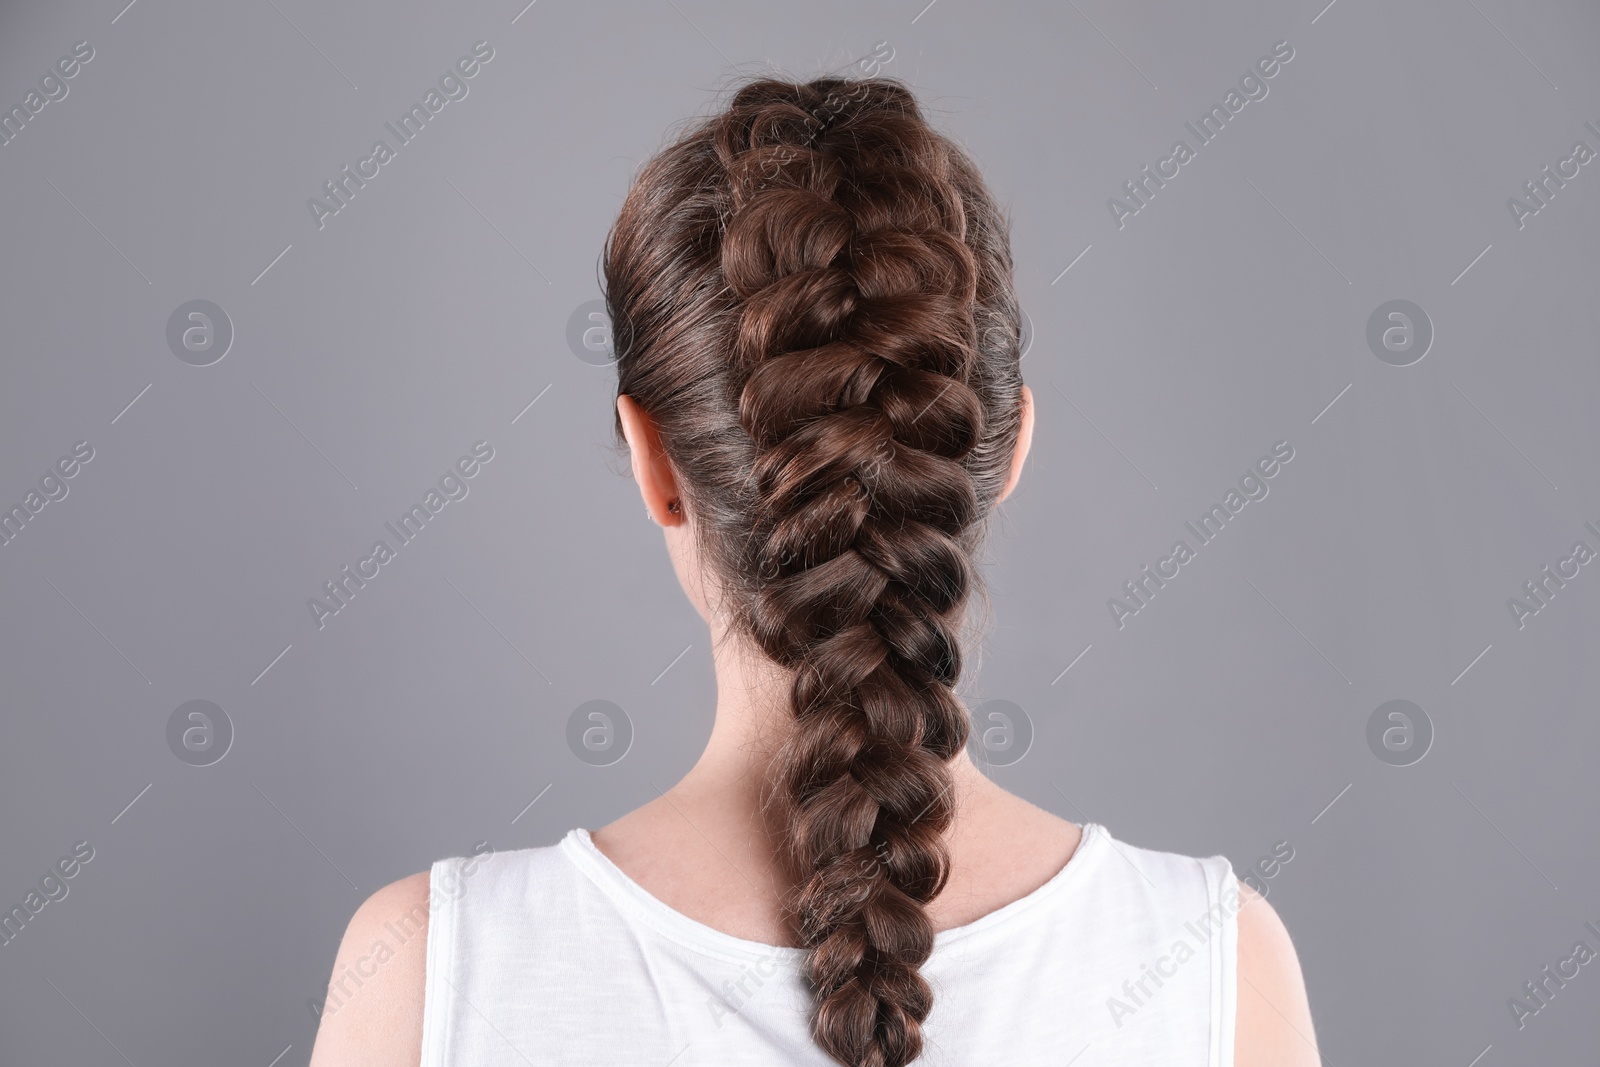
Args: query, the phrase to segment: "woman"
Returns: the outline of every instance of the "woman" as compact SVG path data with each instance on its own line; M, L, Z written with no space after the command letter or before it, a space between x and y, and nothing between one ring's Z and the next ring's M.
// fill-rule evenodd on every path
M360 985L324 1016L312 1067L516 1064L1072 1064L1191 1064L1288 1067L1318 1063L1300 970L1285 930L1265 901L1240 887L1223 857L1200 859L1136 848L1049 814L993 785L967 755L968 713L955 693L986 520L1018 481L1031 439L1034 405L1019 375L1019 322L1005 221L965 152L927 125L908 90L891 79L756 80L653 159L638 175L607 244L605 276L619 375L616 417L648 515L661 526L678 579L711 629L719 691L714 730L700 762L663 796L593 833L574 829L559 845L448 861L377 892L352 918L334 973L368 957ZM396 925L428 931L370 962Z

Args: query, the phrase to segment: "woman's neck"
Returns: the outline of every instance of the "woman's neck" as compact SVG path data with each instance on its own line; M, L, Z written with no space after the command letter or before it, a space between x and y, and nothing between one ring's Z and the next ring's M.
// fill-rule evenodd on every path
M753 940L773 944L792 944L791 928L782 910L794 882L782 860L785 829L763 801L777 754L793 727L788 674L749 646L718 632L714 636L718 704L712 732L702 756L686 775L657 799L593 833L594 843L621 869L664 903L710 926ZM945 836L951 859L951 876L945 892L929 907L937 929L963 924L1036 888L1058 871L1077 846L1078 828L1010 794L986 778L964 750L949 763L955 816Z

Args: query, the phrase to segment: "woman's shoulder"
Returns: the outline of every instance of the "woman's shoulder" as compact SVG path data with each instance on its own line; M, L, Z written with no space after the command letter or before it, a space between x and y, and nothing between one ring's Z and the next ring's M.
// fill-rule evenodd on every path
M1275 910L1249 885L1240 881L1238 889L1242 903L1237 919L1237 979L1234 1067L1316 1067L1321 1063L1302 970L1289 933Z
M421 1059L431 869L398 879L369 896L351 918L339 945L309 1067L338 1067L354 1063L413 1067Z
M442 858L425 870L393 881L367 897L350 918L337 951L309 1067L340 1067L352 1063L414 1067L421 1060L430 942L439 943L436 927L451 925L459 901L468 894L514 906L525 894L538 891L539 872L551 870L560 844L499 852L481 841L468 854Z
M1148 899L1166 913L1168 921L1182 920L1184 930L1209 938L1213 932L1227 932L1219 979L1229 986L1235 1067L1316 1067L1320 1062L1303 974L1291 937L1276 910L1248 883L1237 878L1224 855L1201 856L1138 846L1114 839L1104 828L1094 827L1097 835L1126 862L1111 864L1112 871L1122 867L1121 887L1126 895ZM1172 904L1187 896L1190 913L1171 913Z

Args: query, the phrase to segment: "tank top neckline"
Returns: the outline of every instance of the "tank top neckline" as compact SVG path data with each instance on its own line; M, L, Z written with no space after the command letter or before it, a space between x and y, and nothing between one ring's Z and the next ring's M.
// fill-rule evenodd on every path
M613 863L593 842L589 830L581 827L570 830L559 844L560 852L629 915L678 943L707 954L721 957L777 959L798 968L807 952L801 947L773 945L740 937L712 927L665 904ZM1108 832L1098 823L1085 822L1077 848L1060 870L1038 888L968 923L936 932L931 958L974 935L1000 929L1046 901L1064 894L1080 884L1109 842Z

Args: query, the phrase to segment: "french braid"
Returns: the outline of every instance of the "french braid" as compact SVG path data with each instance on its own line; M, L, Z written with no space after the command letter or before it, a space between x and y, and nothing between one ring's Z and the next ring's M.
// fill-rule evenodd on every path
M954 692L962 669L961 633L984 525L1005 478L1020 424L1019 330L1004 222L967 155L924 121L910 92L897 81L821 79L802 84L765 79L741 86L724 111L690 130L646 165L636 180L606 247L605 278L618 355L619 387L655 417L692 521L738 627L790 675L794 728L784 737L769 785L797 886L790 904L813 992L812 1032L819 1045L843 1065L899 1067L919 1056L933 992L919 972L935 940L926 906L945 886L950 864L943 836L954 816L949 763L967 742L969 714Z

